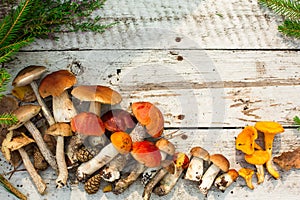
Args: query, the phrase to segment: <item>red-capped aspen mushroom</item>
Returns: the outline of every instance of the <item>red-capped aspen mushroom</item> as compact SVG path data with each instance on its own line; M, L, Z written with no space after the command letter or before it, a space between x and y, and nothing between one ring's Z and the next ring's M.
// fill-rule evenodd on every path
M175 163L175 173L173 174L168 172L160 181L157 187L154 188L153 192L159 196L163 196L168 194L174 187L176 184L182 173L189 165L189 161L190 161L188 157L185 153L180 152L175 154L173 159Z
M108 104L113 105L118 104L121 102L122 98L120 94L116 91L108 87L99 85L81 85L83 86L78 86L72 90L71 94L75 97L81 101L86 101L90 102L89 112L92 112L100 116L101 108L101 104Z
M230 164L226 157L221 154L214 154L210 156L210 160L212 164L209 167L205 172L200 181L199 189L201 193L202 193L205 195L207 194L213 183L216 177L220 171L227 172L229 169Z
M236 149L241 151L246 154L252 154L255 150L256 149L262 150L262 148L254 141L258 138L258 134L256 129L252 126L246 126L239 134L236 139Z
M53 113L55 121L58 122L70 122L71 118L75 116L77 113L71 100L70 99L68 94L66 90L71 87L76 83L76 79L75 75L71 72L67 70L59 70L45 76L40 83L39 90L39 92L42 98L45 98L49 96L52 96Z
M242 168L238 171L239 175L240 176L245 180L246 184L248 187L249 188L252 190L254 189L253 182L252 184L252 179L254 172L252 169L246 168Z
M29 174L37 189L40 194L44 194L46 190L47 187L45 183L39 174L38 174L30 160L30 159L27 153L23 148L25 146L35 141L29 138L24 134L22 133L21 135L13 138L12 137L10 141L7 141L7 148L11 150L9 151L13 151L18 150L19 154L20 154L24 165ZM12 130L11 133L12 135Z
M156 137L160 137L163 131L163 124L164 122L161 111L154 105L148 102L138 102L132 104L132 110L138 122L137 124L131 132L130 135L132 142L141 141L147 136L147 133L154 135ZM77 176L78 180L82 180L85 176L93 173L102 167L113 159L119 152L114 148L112 144L110 143L103 148L95 157L87 162L80 165L77 170ZM146 124L143 120L147 117L148 121ZM162 128L156 128L154 124ZM109 157L104 155L109 154Z
M13 116L14 114L18 120L18 122L10 127L8 130L14 130L24 125L26 128L31 134L45 159L48 163L56 172L58 171L58 167L54 156L47 146L43 139L43 138L40 132L30 120L32 118L37 115L40 111L42 107L35 105L25 105L21 106L16 110L12 112Z
M223 192L234 182L235 182L239 175L237 171L234 169L229 169L228 172L224 173L217 177L214 183L215 187L216 187L222 191Z
M190 151L190 153L192 157L184 178L188 180L195 181L200 181L202 177L204 170L204 161L209 161L209 153L203 148L199 146L195 146L197 147L193 147Z
M76 133L76 135L72 136L66 149L66 153L72 165L76 163L78 160L76 157L76 153L82 145L84 140L88 137L91 136L102 137L106 137L104 133L105 133L105 128L103 123L100 117L97 115L93 113L89 112L81 112L72 118L70 123L72 131Z
M167 156L170 155L174 155L175 151L175 147L173 143L172 143L168 140L164 138L161 138L155 142L155 146L160 150L161 158L161 160L166 160ZM154 177L157 172L161 167L162 166L159 166L155 167L149 167L143 172L141 180L142 184L145 185Z
M68 172L67 165L65 160L64 143L64 137L67 137L72 136L72 133L70 125L66 123L59 122L52 125L47 129L45 133L53 136L57 137L56 154L56 159L58 167L58 172L59 172L58 176L56 180L56 186L57 188L61 188L65 186L67 182L68 176Z
M278 179L280 178L280 174L275 169L273 166L272 160L272 156L273 142L275 135L284 132L284 128L279 123L271 121L259 121L261 122L256 122L255 127L257 130L263 133L264 133L264 137L265 149L268 153L270 157L268 161L266 163L266 168L269 173L276 179Z
M261 150L255 150L253 154L249 155L245 154L245 157L244 157L247 163L255 165L257 170L256 174L257 178L257 183L259 184L263 182L264 182L264 169L263 165L269 160L270 156L267 151Z
M31 65L27 67L26 67L20 71L12 82L13 87L20 87L25 86L30 84L39 104L41 107L44 116L49 124L50 125L54 124L56 122L55 121L50 111L41 97L39 93L38 86L36 82L36 80L40 79L41 75L45 72L46 72L46 67L42 66L39 66Z

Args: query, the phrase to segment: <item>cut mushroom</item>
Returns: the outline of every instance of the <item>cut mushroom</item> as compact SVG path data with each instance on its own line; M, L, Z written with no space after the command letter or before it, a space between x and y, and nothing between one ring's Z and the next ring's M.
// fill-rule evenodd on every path
M40 106L34 105L25 105L21 106L16 110L11 113L16 116L18 120L18 121L15 125L11 126L8 130L14 130L24 125L31 134L45 159L48 163L56 172L58 171L58 167L54 156L45 143L40 132L34 125L30 120L32 118L40 112L41 108Z
M49 124L50 125L54 124L56 122L55 121L50 111L41 97L38 90L38 86L36 82L36 80L40 78L42 74L46 71L46 67L42 66L39 66L31 65L21 70L17 75L13 81L12 84L14 87L18 87L25 86L30 84L39 104L40 105L44 116Z
M244 179L249 189L250 188L252 190L254 189L253 182L252 184L252 179L254 172L252 169L246 168L241 168L238 172L240 176Z
M40 194L44 194L46 190L47 187L45 183L39 174L38 174L30 160L30 159L27 153L23 148L25 146L35 141L29 138L24 134L22 132L21 136L16 137L7 142L7 148L11 150L12 151L18 150L18 151L20 154L23 161L23 163L25 167L32 179L37 189Z
M209 155L208 151L207 151L201 147L197 146L198 147L193 147L190 151L190 153L192 157L186 173L184 178L188 180L194 181L198 181L197 182L201 180L204 170L204 161L209 161Z
M58 167L58 172L59 172L58 176L56 180L56 186L57 188L61 188L65 186L67 182L68 177L68 173L67 166L65 159L64 146L64 137L72 136L72 132L69 124L63 123L57 123L52 125L47 129L45 133L57 137L56 154L56 159Z
M273 142L275 135L280 133L284 132L284 129L279 123L270 121L260 121L255 124L255 128L259 131L263 132L264 133L264 137L265 149L268 153L269 155L269 159L266 163L266 168L269 173L276 179L280 179L280 175L273 166L272 157Z
M173 174L168 172L162 179L159 183L157 187L154 188L153 192L159 196L163 196L166 195L171 192L171 191L174 187L176 184L182 173L189 165L190 161L188 157L185 153L181 153L181 152L175 154L173 159L175 163L176 168L175 169L175 173Z
M73 118L77 113L71 100L70 99L68 94L66 90L71 87L76 83L76 78L74 74L67 70L61 70L54 72L45 76L43 80L41 82L39 88L39 92L42 98L47 98L45 97L51 96L53 97L52 101L53 107L53 112L54 118L56 122L70 122L71 118Z
M222 191L223 192L234 182L235 182L239 175L237 171L234 169L229 169L228 172L224 173L217 177L214 183L215 187L216 187Z
M141 141L147 136L147 132L158 137L162 135L164 122L163 119L162 114L158 108L152 104L148 102L138 102L132 104L132 109L134 114L136 118L139 123L135 127L130 134L132 141L133 142L137 141ZM85 176L93 173L102 167L113 159L118 153L114 146L110 143L103 148L95 157L87 162L80 165L77 170L77 176L78 180L83 180ZM148 119L146 124L145 119ZM157 124L156 127L153 123Z
M206 171L202 177L202 178L200 181L199 189L202 194L206 195L211 187L216 177L220 171L227 172L229 169L230 164L226 157L221 154L214 154L210 156L210 160L212 163L211 165Z
M249 155L246 154L245 157L246 163L247 161L250 165L251 164L255 165L257 170L256 174L257 178L257 183L259 184L263 182L264 182L264 169L263 165L269 160L270 156L267 151L261 150L255 150L253 154Z
M74 165L78 160L76 157L77 153L79 149L83 144L83 142L87 137L92 136L103 137L107 137L104 135L105 129L105 128L101 119L99 116L93 113L89 112L82 112L73 117L71 121L71 127L72 131L76 133L70 140L68 146L67 144L66 153L71 163L71 165Z

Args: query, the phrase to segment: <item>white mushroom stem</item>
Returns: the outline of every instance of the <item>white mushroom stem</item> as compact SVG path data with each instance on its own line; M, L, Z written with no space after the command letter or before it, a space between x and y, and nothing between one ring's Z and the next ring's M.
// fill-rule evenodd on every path
M186 173L184 178L188 180L194 181L198 181L197 182L201 180L204 170L204 160L200 158L197 157L193 157L191 160Z
M162 179L159 183L159 186L154 189L153 192L159 196L167 195L173 188L175 186L183 171L183 169L184 168L180 167L176 169L174 174L172 174L168 172Z
M37 189L40 194L44 194L47 187L45 183L39 174L38 174L30 160L28 155L24 149L22 148L18 149L19 152L23 161L23 163L25 167L30 175Z
M45 159L52 168L53 168L57 173L58 169L57 163L54 156L47 146L45 142L42 137L41 133L40 132L34 125L31 121L27 121L24 125L31 134L34 139L35 140L38 147Z
M145 187L144 190L143 195L142 195L144 200L149 200L152 192L154 188L157 184L168 172L165 168L161 168L155 175L148 183Z
M140 175L144 172L147 167L144 165L138 162L137 161L130 173L127 177L121 179L116 183L114 191L115 194L119 194L123 192L133 183L137 180Z
M256 174L257 178L257 184L263 183L264 181L264 169L263 165L255 165L257 170Z
M204 194L205 196L208 192L208 191L211 187L214 181L214 180L218 174L220 170L221 169L217 166L213 164L207 169L207 170L204 174L200 182L199 188L200 192Z
M102 179L109 182L112 182L120 178L120 174L123 169L127 163L130 157L130 154L125 154L127 155L122 154L120 154L114 158L102 171L101 174Z
M56 122L70 122L71 118L73 118L77 113L77 112L71 100L70 99L68 94L67 91L65 91L59 96L53 96L53 110L54 118Z
M61 188L65 186L67 182L68 176L67 164L66 164L64 152L64 137L62 136L57 136L56 156L56 157L58 168L59 173L57 178L56 181L56 186L57 188Z
M112 143L110 143L104 147L95 157L87 162L83 163L78 167L77 172L77 177L79 181L83 180L87 175L90 175L105 165L118 155L119 152L115 149ZM141 141L145 138L147 134L144 127L138 123L131 133L130 134L132 141L133 142L137 141Z
M224 173L222 174L215 179L214 185L223 192L236 180L229 174L231 173Z
M100 116L101 112L101 103L95 101L91 101L93 102L90 102L89 108L89 112L95 113L96 115Z
M38 90L38 86L36 82L37 81L34 81L30 83L30 85L32 88L34 92L38 103L41 107L43 114L47 121L50 126L56 123L55 122L55 121L49 109L46 105L44 101L41 97Z

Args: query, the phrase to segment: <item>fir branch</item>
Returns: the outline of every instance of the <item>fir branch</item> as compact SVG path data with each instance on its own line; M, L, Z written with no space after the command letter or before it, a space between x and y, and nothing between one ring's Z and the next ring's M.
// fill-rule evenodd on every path
M9 125L9 126L14 124L18 122L18 119L16 118L17 117L9 113L3 113L5 114L1 114L0 117L0 125Z
M260 0L260 3L264 6L268 7L274 11L276 13L283 16L288 19L293 20L300 20L300 2L297 0Z
M298 22L289 20L285 20L283 24L279 26L278 25L278 30L284 34L288 36L297 37L295 38L300 38L300 23Z
M2 92L6 91L6 87L9 82L11 77L10 75L5 69L1 68L0 71L0 99L3 95Z

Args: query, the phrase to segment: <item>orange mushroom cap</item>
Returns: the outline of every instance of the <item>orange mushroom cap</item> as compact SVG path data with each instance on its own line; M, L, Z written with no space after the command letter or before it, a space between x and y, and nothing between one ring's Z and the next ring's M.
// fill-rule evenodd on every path
M255 139L257 139L258 135L257 130L252 126L246 126L239 134L236 139L236 149L239 150L240 150L246 154L252 154L254 151L255 143Z
M250 164L258 165L262 165L266 163L270 158L270 156L268 152L263 150L258 150L254 151L251 155L245 154L244 159L245 157L246 162L248 162Z
M136 102L132 104L132 110L134 115L139 122L140 123L144 126L145 126L147 131L151 136L155 138L160 137L163 131L164 125L164 121L163 116L160 110L154 105L148 102Z
M175 162L175 166L179 168L180 166L183 170L184 169L188 168L190 161L189 157L184 153L180 152L176 152L178 153L175 153L173 157L173 161Z
M47 75L41 82L39 88L39 92L42 98L43 97L44 98L50 96L59 96L67 89L71 87L76 83L76 79L75 75L71 72L67 70L59 70Z
M156 167L160 165L161 161L161 155L160 151L156 146L155 144L149 141L141 141L137 142L134 142L132 146L132 148L131 155L139 162L143 164L148 167Z
M111 136L110 138L112 143L114 146L119 152L119 153L124 154L129 153L132 147L132 141L130 135L124 132L114 132Z
M73 117L72 119L70 125L71 123L71 128L73 132L76 132L83 135L92 136L100 136L104 134L105 130L104 124L99 116L93 113L89 112L82 112Z

